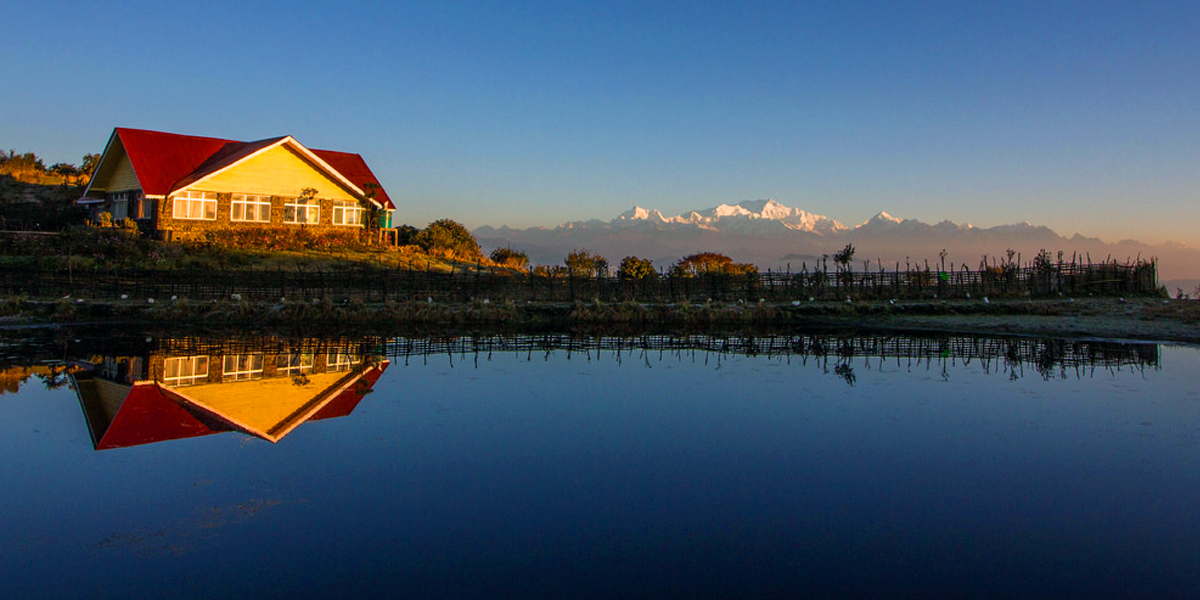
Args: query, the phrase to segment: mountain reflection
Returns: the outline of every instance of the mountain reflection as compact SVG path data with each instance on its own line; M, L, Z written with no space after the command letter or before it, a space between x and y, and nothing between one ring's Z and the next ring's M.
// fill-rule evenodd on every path
M304 422L350 415L390 363L373 352L373 342L306 340L291 343L238 339L153 338L143 349L94 355L75 362L71 377L96 450L125 447L234 430L275 443Z

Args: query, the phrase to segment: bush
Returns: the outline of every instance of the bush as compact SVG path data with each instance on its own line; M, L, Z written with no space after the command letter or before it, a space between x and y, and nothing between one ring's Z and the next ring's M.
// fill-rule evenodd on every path
M608 260L597 254L592 253L586 249L578 249L570 253L566 258L564 262L568 272L571 276L578 277L600 277L607 276L608 272Z
M714 252L701 252L684 257L671 268L670 275L677 277L691 277L708 274L726 274L730 275L751 274L757 274L758 270L755 265L743 263L734 263L730 257Z
M207 231L204 237L205 242L216 248L228 250L239 250L256 249L274 251L298 251L311 250L323 252L364 250L372 246L366 241L364 232L360 230L317 232L307 228L273 227L246 227Z
M635 256L627 256L621 260L618 269L618 278L625 280L634 280L651 279L657 277L657 273L654 269L651 260L639 258Z
M455 221L448 219L442 219L431 223L424 229L413 236L412 243L418 245L427 253L449 259L470 262L482 262L485 258L474 236L462 225Z
M496 248L490 255L490 259L499 266L517 269L524 269L528 264L528 257L524 252L513 249L510 247Z

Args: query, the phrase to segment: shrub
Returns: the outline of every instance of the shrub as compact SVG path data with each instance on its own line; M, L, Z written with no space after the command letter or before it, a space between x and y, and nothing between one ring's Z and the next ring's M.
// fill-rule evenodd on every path
M605 258L586 249L579 249L569 253L564 262L569 274L575 277L602 277L608 275L608 262Z
M755 265L743 263L734 263L731 258L722 254L713 252L701 252L684 257L671 268L670 275L677 277L691 277L707 274L726 274L730 275L751 274L757 274L758 270Z
M657 277L657 273L654 269L651 260L647 259L642 259L635 256L627 256L621 260L618 269L618 278L625 280L634 280L651 279Z
M502 248L496 248L490 255L490 259L498 265L505 267L516 269L524 269L528 264L528 257L524 252L507 247Z
M464 226L457 222L449 219L441 219L431 223L424 229L413 236L412 242L430 254L456 260L472 262L482 262L485 258L475 238Z

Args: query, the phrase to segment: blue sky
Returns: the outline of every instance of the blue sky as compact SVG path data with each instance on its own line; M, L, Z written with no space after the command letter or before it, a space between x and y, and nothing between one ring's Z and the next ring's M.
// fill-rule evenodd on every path
M744 199L771 198L854 225L884 209L895 216L989 226L1029 220L1068 235L1200 243L1200 2L705 2L220 2L46 2L7 6L0 27L6 60L0 61L0 147L35 152L52 162L78 162L83 153L101 151L114 125L247 140L290 134L309 147L361 152L399 205L398 220L420 226L440 217L469 225L551 226L570 220L611 217L635 205L676 213Z

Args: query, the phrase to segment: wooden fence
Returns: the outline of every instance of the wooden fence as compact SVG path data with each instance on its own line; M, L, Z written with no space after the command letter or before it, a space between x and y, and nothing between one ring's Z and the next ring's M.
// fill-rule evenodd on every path
M639 280L624 280L614 277L587 277L498 274L477 267L449 273L367 268L331 271L235 270L107 270L46 271L8 267L0 268L0 293L10 296L112 300L124 297L135 300L182 298L199 301L241 299L249 301L307 300L356 298L368 302L396 302L415 301L464 302L483 299L520 302L630 301L645 302L764 301L927 299L1084 296L1091 295L1127 296L1150 295L1157 292L1157 269L1153 260L1124 263L1065 263L952 270L834 271L771 272L742 275L712 273L686 277L661 276Z

